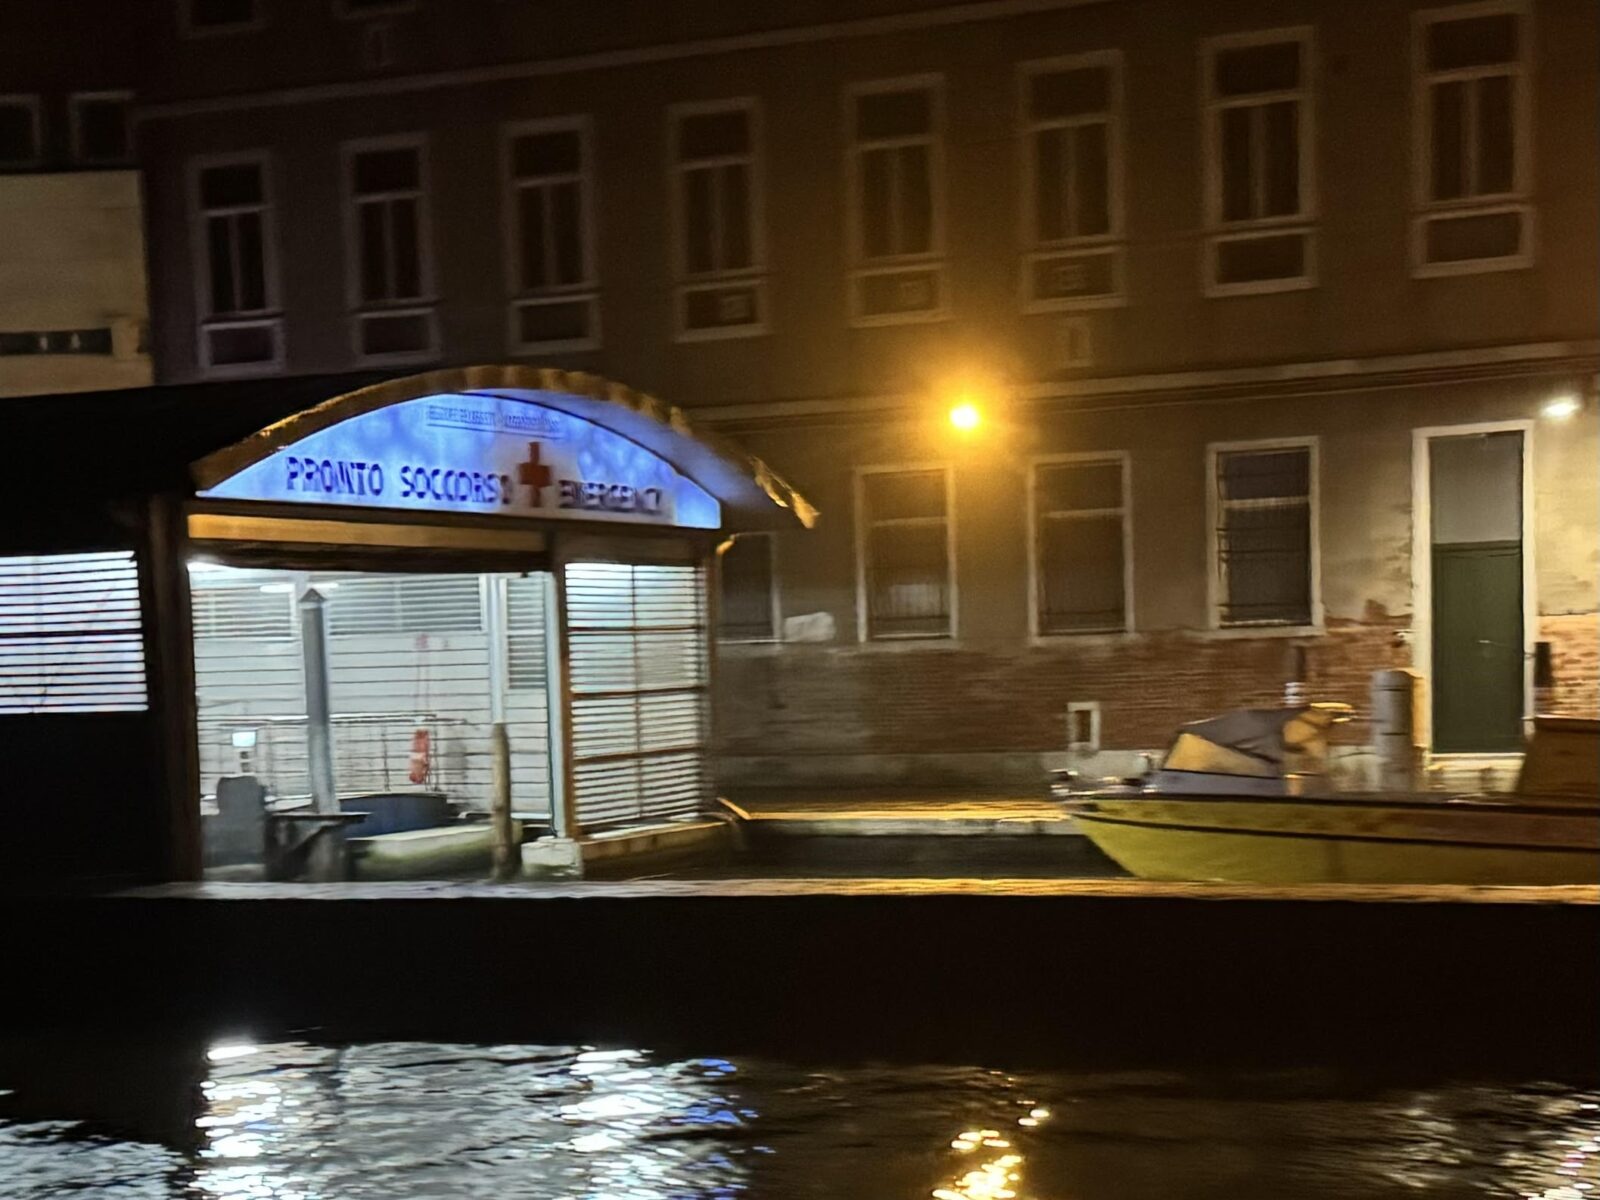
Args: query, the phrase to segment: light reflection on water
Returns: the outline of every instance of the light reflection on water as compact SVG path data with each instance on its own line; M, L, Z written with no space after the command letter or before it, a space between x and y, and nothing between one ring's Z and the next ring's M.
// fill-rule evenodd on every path
M1234 1200L1494 1196L1546 1200L1600 1200L1600 1092L1550 1085L1444 1087L1380 1092L1314 1073L1197 1080L1174 1075L1005 1072L973 1068L869 1066L820 1070L763 1059L668 1058L633 1049L383 1043L342 1046L227 1042L184 1061L84 1078L89 1101L79 1108L0 1058L0 1198L32 1200L70 1196L93 1200L360 1200L365 1197L488 1198L931 1197L935 1200L1188 1200L1225 1195Z

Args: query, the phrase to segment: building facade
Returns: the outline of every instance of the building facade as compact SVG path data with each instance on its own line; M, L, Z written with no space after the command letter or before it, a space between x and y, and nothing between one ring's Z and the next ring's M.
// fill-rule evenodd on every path
M0 40L0 396L77 391L148 385L152 379L151 358L146 344L148 316L141 183L133 163L130 116L135 63L117 59L106 44L61 36L46 7L26 2L8 7ZM102 2L82 5L87 23L98 17L120 20L122 15Z
M1371 670L1408 665L1422 676L1425 744L1437 755L1514 753L1528 713L1597 711L1597 437L1600 16L1588 0L1500 0L1444 6L1398 0L974 0L786 0L758 6L338 0L165 0L146 7L136 143L144 172L156 373L162 382L510 361L592 371L649 391L733 431L820 506L817 530L738 539L724 553L717 691L725 779L1037 778L1042 762L1156 749L1179 722L1240 704L1277 702L1287 681L1363 709Z

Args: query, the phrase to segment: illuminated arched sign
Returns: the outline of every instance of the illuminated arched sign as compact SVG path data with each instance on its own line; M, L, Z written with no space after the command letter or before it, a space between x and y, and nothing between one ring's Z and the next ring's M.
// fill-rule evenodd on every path
M722 516L716 499L657 455L625 437L591 421L530 401L489 396L437 395L398 403L354 416L283 447L199 494L208 498L348 506L403 510L638 523L697 528L719 528Z

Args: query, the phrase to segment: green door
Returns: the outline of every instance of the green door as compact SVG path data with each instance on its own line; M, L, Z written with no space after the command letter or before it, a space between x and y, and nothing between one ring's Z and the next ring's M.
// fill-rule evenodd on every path
M1437 545L1433 546L1433 708L1434 750L1440 753L1514 751L1520 750L1524 683L1522 593L1522 551L1520 542Z
M1515 752L1521 747L1524 706L1523 520L1524 440L1520 430L1497 431L1436 437L1429 439L1431 506L1433 751L1443 753Z

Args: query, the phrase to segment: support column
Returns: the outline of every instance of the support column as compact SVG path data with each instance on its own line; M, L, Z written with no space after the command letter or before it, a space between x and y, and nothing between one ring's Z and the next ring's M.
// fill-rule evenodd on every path
M314 813L332 815L340 812L336 791L333 757L324 598L315 588L308 588L299 599L306 701L308 770ZM324 828L314 835L309 851L308 872L312 879L322 881L343 878L343 837L338 828Z
M572 733L570 666L563 566L559 554L553 556L551 572L542 576L547 700L549 782L552 834L522 845L521 858L523 873L536 878L573 878L583 874L583 861L570 748Z
M152 865L169 880L195 880L201 878L202 862L199 806L200 784L197 741L193 635L187 566L188 548L186 520L180 499L170 496L152 497L145 512L146 537L141 574L143 622L151 705L158 745L155 749L163 806L151 819L158 820L162 833L163 861Z

